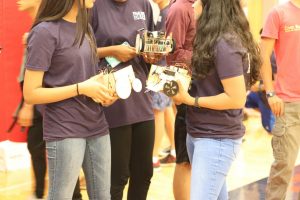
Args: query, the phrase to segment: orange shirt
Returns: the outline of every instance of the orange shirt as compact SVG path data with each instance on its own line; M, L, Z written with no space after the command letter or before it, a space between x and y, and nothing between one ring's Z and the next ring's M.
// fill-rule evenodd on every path
M277 66L277 73L275 86L275 90L278 96L286 102L293 102L300 101L300 8L295 5L291 2L287 2L274 8L269 15L266 21L265 25L263 29L262 37L264 37L276 39L274 51L275 51Z

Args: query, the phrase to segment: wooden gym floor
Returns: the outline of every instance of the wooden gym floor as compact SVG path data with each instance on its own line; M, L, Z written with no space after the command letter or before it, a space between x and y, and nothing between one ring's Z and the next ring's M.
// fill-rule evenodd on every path
M270 167L273 160L271 145L271 136L261 127L260 116L254 112L245 123L247 130L240 154L234 163L227 179L228 188L230 192L230 200L263 200L266 182ZM0 200L27 200L29 196L33 193L33 185L31 168L25 170L21 170L4 172L0 172ZM174 171L174 165L161 167L160 171L155 171L154 174L148 195L148 200L173 200L172 185L172 179ZM297 200L300 189L300 166L295 167L294 175L288 195L287 200ZM88 200L83 180L82 183L82 192L84 200ZM297 165L300 163L300 159L298 156ZM123 197L127 197L125 193Z

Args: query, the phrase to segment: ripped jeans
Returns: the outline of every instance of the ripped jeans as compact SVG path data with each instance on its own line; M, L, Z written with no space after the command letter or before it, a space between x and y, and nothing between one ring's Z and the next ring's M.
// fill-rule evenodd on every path
M266 200L284 200L286 196L287 189L291 178L295 163L298 153L300 141L300 102L295 102L291 103L285 103L284 116L276 117L276 121L272 133L273 134L272 143L273 155L275 160L272 165L271 168L266 191Z

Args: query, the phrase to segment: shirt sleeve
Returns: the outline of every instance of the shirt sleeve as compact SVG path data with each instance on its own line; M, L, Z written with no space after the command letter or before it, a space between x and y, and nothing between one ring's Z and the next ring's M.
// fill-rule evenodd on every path
M153 12L152 7L149 1L146 2L147 6L146 4L147 15L148 27L147 27L149 31L154 31L154 25Z
M46 28L42 27L38 27L38 24L31 32L28 38L27 50L27 54L26 69L42 71L48 71L51 64L51 60L56 46L56 40L53 36Z
M91 20L91 25L94 32L96 32L98 28L98 13L96 4L94 7L93 5L92 12L92 16L90 22Z
M168 64L173 64L172 62L176 61L177 62L183 62L189 64L190 64L192 56L192 51L184 49L184 44L186 39L186 35L191 22L188 13L184 11L184 9L177 7L179 6L173 5L169 10L166 21L166 31L167 35L171 35L172 33L172 38L175 40L176 44L176 48L173 54L171 54L167 56L167 60Z
M278 39L278 37L280 29L280 17L278 11L275 9L273 9L269 14L266 20L261 37L263 38L264 37L275 39Z
M243 57L241 51L239 51L223 39L222 39L217 43L216 48L216 53L215 64L218 75L222 81L224 79L236 77L244 74L243 69Z

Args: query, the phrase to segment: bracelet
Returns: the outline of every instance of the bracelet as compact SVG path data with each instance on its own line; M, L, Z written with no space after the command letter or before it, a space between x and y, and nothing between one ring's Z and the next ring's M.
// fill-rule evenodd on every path
M199 97L195 97L194 106L200 108L200 106L198 102Z
M76 84L76 88L77 96L81 95L79 93L78 83Z

